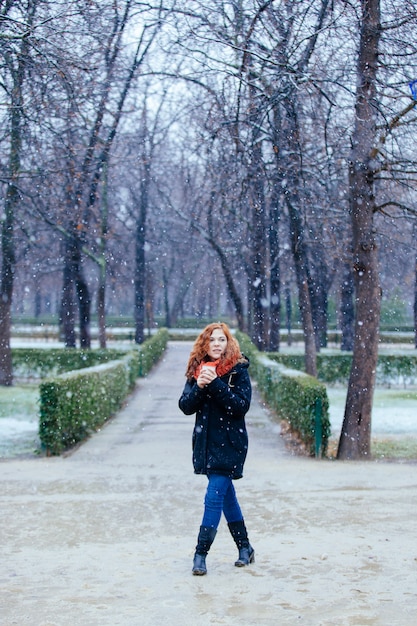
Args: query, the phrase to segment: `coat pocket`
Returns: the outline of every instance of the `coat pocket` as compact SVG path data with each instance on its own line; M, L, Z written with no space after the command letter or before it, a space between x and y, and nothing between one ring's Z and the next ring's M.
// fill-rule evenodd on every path
M238 429L228 429L228 438L233 448L238 452L243 453L247 451L248 447L248 436L246 431L243 427Z

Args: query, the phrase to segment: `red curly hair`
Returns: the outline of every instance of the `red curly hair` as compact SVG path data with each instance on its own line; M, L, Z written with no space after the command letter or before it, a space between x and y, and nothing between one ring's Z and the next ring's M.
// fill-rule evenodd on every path
M219 365L217 367L217 373L220 377L229 371L239 362L246 361L241 352L238 341L232 335L228 326L224 322L210 323L200 334L197 338L191 351L187 367L186 374L187 379L192 379L200 363L205 361L209 361L208 350L211 336L214 330L218 329L223 332L227 339L227 345L225 353L221 357Z

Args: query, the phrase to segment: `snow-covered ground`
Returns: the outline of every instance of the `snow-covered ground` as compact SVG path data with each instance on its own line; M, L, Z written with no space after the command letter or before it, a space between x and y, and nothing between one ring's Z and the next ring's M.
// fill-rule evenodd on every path
M372 421L372 436L390 435L397 436L417 436L417 398L403 398L399 401L395 397L395 393L389 394L386 389L376 391ZM26 415L20 417L6 417L0 418L0 458L6 458L34 453L39 448L38 427L38 415L34 414L30 416ZM341 388L329 388L328 392L330 407L330 418L332 429L332 436L338 437L342 425L344 405L346 396L346 390Z
M407 437L417 437L417 390L403 391L378 388L375 393L372 422L372 436L377 437L384 436ZM35 411L34 414L10 417L0 417L0 458L4 458L32 454L38 449L40 444L38 436L38 416ZM342 424L346 395L346 389L341 387L327 387L330 407L330 418L332 429L332 436L338 438Z
M378 387L375 392L372 422L372 433L373 437L384 436L417 436L417 389L412 387L408 389L390 389ZM7 458L18 455L31 455L40 445L38 434L38 415L35 408L33 411L20 416L16 415L0 417L0 458ZM338 438L342 424L346 395L346 388L339 386L328 386L327 390L330 406L330 418L332 430L332 436ZM33 346L49 348L54 347L62 347L62 343L54 341L36 341L24 339L14 339L12 343L13 347L22 347ZM109 342L109 347L122 347L127 349L132 346L132 342L118 342ZM0 399L2 393L0 388Z
M375 390L372 417L372 436L386 435L417 436L417 389L406 390L388 389L379 387ZM329 399L329 407L332 434L338 436L343 422L343 416L347 392L346 388L328 386L327 391Z
M33 419L21 418L0 418L0 458L11 458L16 456L29 455L35 454L40 446L40 441L38 435L38 416L34 414Z
M62 457L10 460L0 463L1 624L5 626L221 626L410 626L416 623L417 600L416 583L417 486L415 465L402 463L324 461L292 455L285 447L277 426L255 392L248 416L249 450L243 479L235 483L257 560L247 568L233 567L237 552L223 519L208 558L208 576L196 577L191 575L192 559L202 513L206 478L192 474L191 441L194 418L178 411L178 398L183 386L188 347L177 342L170 345L166 355L148 377L139 381L137 391L117 417L72 453Z

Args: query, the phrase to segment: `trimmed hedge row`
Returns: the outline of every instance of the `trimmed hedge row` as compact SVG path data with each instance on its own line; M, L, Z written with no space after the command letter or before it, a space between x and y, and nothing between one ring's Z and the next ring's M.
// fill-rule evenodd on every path
M68 371L77 370L97 365L122 358L127 354L127 350L107 349L81 350L73 348L12 348L12 360L14 376L20 378L43 378L61 374Z
M139 351L138 376L143 377L147 375L165 351L169 338L170 338L168 330L165 327L156 331L158 332L139 346Z
M40 411L39 434L42 446L48 455L57 455L87 438L91 433L95 431L120 409L128 393L133 389L137 377L145 376L159 359L164 351L168 340L168 332L163 328L153 337L131 352L124 354L123 358L99 365L65 373L40 383Z
M251 372L256 380L260 391L268 404L280 419L285 419L288 423L292 432L300 437L306 448L311 456L325 456L331 431L329 416L329 404L325 385L314 378L302 372L287 368L259 352L248 336L238 331L236 336L244 354L248 356L251 362Z
M408 384L413 384L417 379L417 354L409 352L401 353L397 351L390 353L385 352L378 355L377 376L377 384L388 386L395 383ZM327 384L338 383L346 384L349 378L352 360L352 353L348 352L340 353L329 353L317 353L317 362L318 378ZM304 355L298 354L269 353L268 356L273 360L287 367L303 371L305 368L305 362Z

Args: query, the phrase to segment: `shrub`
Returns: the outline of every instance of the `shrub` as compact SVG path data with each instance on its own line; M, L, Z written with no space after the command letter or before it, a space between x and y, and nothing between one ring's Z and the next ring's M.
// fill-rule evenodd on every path
M52 380L41 383L40 388L40 415L39 434L42 445L48 455L55 455L83 440L96 430L116 412L120 407L129 390L129 377L125 361L114 361L109 363L78 371L71 372L58 376Z
M153 366L160 358L164 352L169 338L169 333L167 329L164 328L157 331L158 332L139 346L139 352L138 375L139 377L147 375Z
M394 383L411 384L415 383L417 376L417 356L415 353L411 354L410 353L404 354L398 353L386 354L380 354L378 358L377 373L377 381L381 384L388 386Z
M314 378L300 371L287 368L259 352L246 335L238 332L236 336L244 353L248 356L251 362L251 371L258 384L259 389L268 404L280 419L285 419L288 423L292 432L300 437L310 455L322 456L326 454L331 429L328 411L329 407L325 385Z
M42 445L48 455L57 455L85 439L119 410L129 392L133 387L138 376L145 376L159 359L166 347L168 332L163 329L136 349L124 355L122 359L59 375L40 384L40 413L39 434Z
M328 383L345 382L348 380L352 361L352 354L345 352L340 352L332 354L317 353L317 364L318 378L322 381ZM287 367L304 372L305 366L305 359L304 354L293 354L277 353L268 353L269 358Z
M402 353L399 351L385 352L378 355L377 374L377 384L388 386L395 383L410 384L414 383L417 377L417 354L411 353L410 351ZM328 353L322 352L317 355L317 362L318 378L322 381L328 384L332 384L336 383L347 384L349 378L352 360L352 353L348 352ZM299 370L304 370L304 355L300 354L270 353L267 355L273 360L285 366Z
M80 350L73 348L13 348L12 353L13 371L15 376L21 378L44 378L70 371L93 366L122 358L127 354L127 350L104 349L84 350Z

